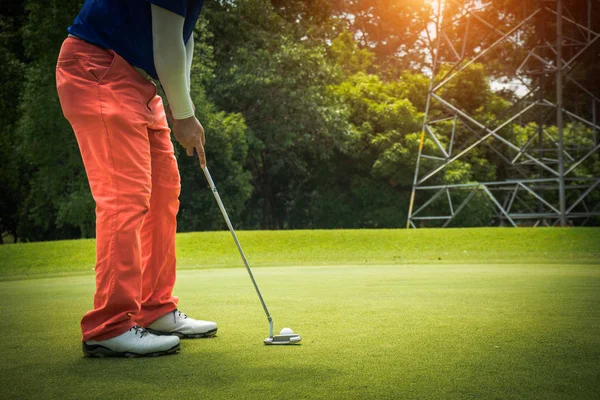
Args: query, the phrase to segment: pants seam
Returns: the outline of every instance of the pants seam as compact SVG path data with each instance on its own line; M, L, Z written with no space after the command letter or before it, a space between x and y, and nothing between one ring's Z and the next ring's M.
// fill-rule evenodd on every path
M111 176L113 183L113 188L115 192L115 207L111 214L111 238L109 243L110 249L110 256L109 269L111 286L109 292L109 296L114 294L116 286L114 272L115 252L118 242L115 225L119 208L119 190L116 175L116 168L107 124L106 123L105 115L103 107L101 92L101 85L97 84L97 91L101 117L106 136L106 140L109 153L108 156L110 160L112 170L111 172Z

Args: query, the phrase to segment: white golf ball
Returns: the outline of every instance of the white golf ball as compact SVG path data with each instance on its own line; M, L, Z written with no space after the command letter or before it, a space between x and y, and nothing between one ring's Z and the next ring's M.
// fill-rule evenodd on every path
M283 328L280 332L281 335L286 335L293 334L293 330L290 328Z

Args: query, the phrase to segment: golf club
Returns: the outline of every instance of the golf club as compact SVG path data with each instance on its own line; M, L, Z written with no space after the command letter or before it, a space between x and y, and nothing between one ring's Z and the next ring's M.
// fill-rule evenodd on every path
M292 332L291 329L285 329L278 335L274 335L273 328L273 320L254 277L241 246L238 240L232 225L207 167L205 165L202 169L228 227L231 233L243 261L257 293L265 313L269 322L269 337L264 340L264 344L269 345L282 345L295 344L301 341L301 336ZM291 333L283 333L287 331Z

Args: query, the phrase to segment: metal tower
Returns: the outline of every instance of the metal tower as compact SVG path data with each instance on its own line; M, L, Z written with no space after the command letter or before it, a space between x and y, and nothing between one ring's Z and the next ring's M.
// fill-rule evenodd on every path
M487 20L493 1L439 0L437 7L433 44L431 77L409 208L407 227L434 226L449 226L477 200L477 205L487 209L487 225L529 226L584 225L600 215L600 172L592 170L591 163L598 163L600 153L598 112L600 108L600 94L592 92L577 81L577 64L585 57L589 60L591 46L600 44L600 34L592 29L592 12L600 13L600 1L580 0L575 11L573 5L578 1L552 0L525 0L518 17L499 14L494 23ZM452 98L445 98L445 86L460 83L461 75L477 63L486 64L486 60L495 60L508 48L513 56L502 74L491 79L498 88L511 88L511 108L492 118L481 118L460 108ZM476 177L469 183L449 183L444 174L452 163L466 161L482 148L494 157L503 180L489 181ZM566 94L576 99L577 109L565 109ZM600 62L596 54L593 62Z

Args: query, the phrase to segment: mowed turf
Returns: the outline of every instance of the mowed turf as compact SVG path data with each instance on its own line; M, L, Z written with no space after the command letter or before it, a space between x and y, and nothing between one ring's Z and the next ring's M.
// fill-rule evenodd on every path
M245 231L238 232L238 236L252 266L329 265L358 265L473 263L600 263L600 229L592 228L565 229L547 228L478 228L480 229L364 230ZM0 280L62 275L89 274L93 271L95 256L95 240L76 240L0 246ZM237 268L241 265L239 255L228 231L215 232L187 233L177 235L178 269Z
M304 337L302 346L268 347L261 343L268 333L268 324L242 264L235 265L235 246L224 233L187 234L179 237L180 270L176 290L182 310L194 316L218 320L220 330L216 338L184 341L180 354L150 359L83 359L78 324L81 316L91 305L94 283L92 266L72 270L60 267L71 258L83 261L82 251L89 251L89 241L61 242L0 247L0 323L1 346L0 381L2 398L188 399L193 398L391 398L481 398L592 399L600 393L600 229L471 230L376 231L331 231L301 232L245 232L249 261L258 260L259 267L253 269L279 329L289 326ZM18 279L25 269L30 277L47 276L42 279ZM36 246L46 261L37 265ZM220 265L216 248L222 249L224 261ZM19 274L10 273L11 266L23 268ZM418 263L419 245L424 259ZM456 238L473 238L470 243ZM213 259L212 267L202 264Z

